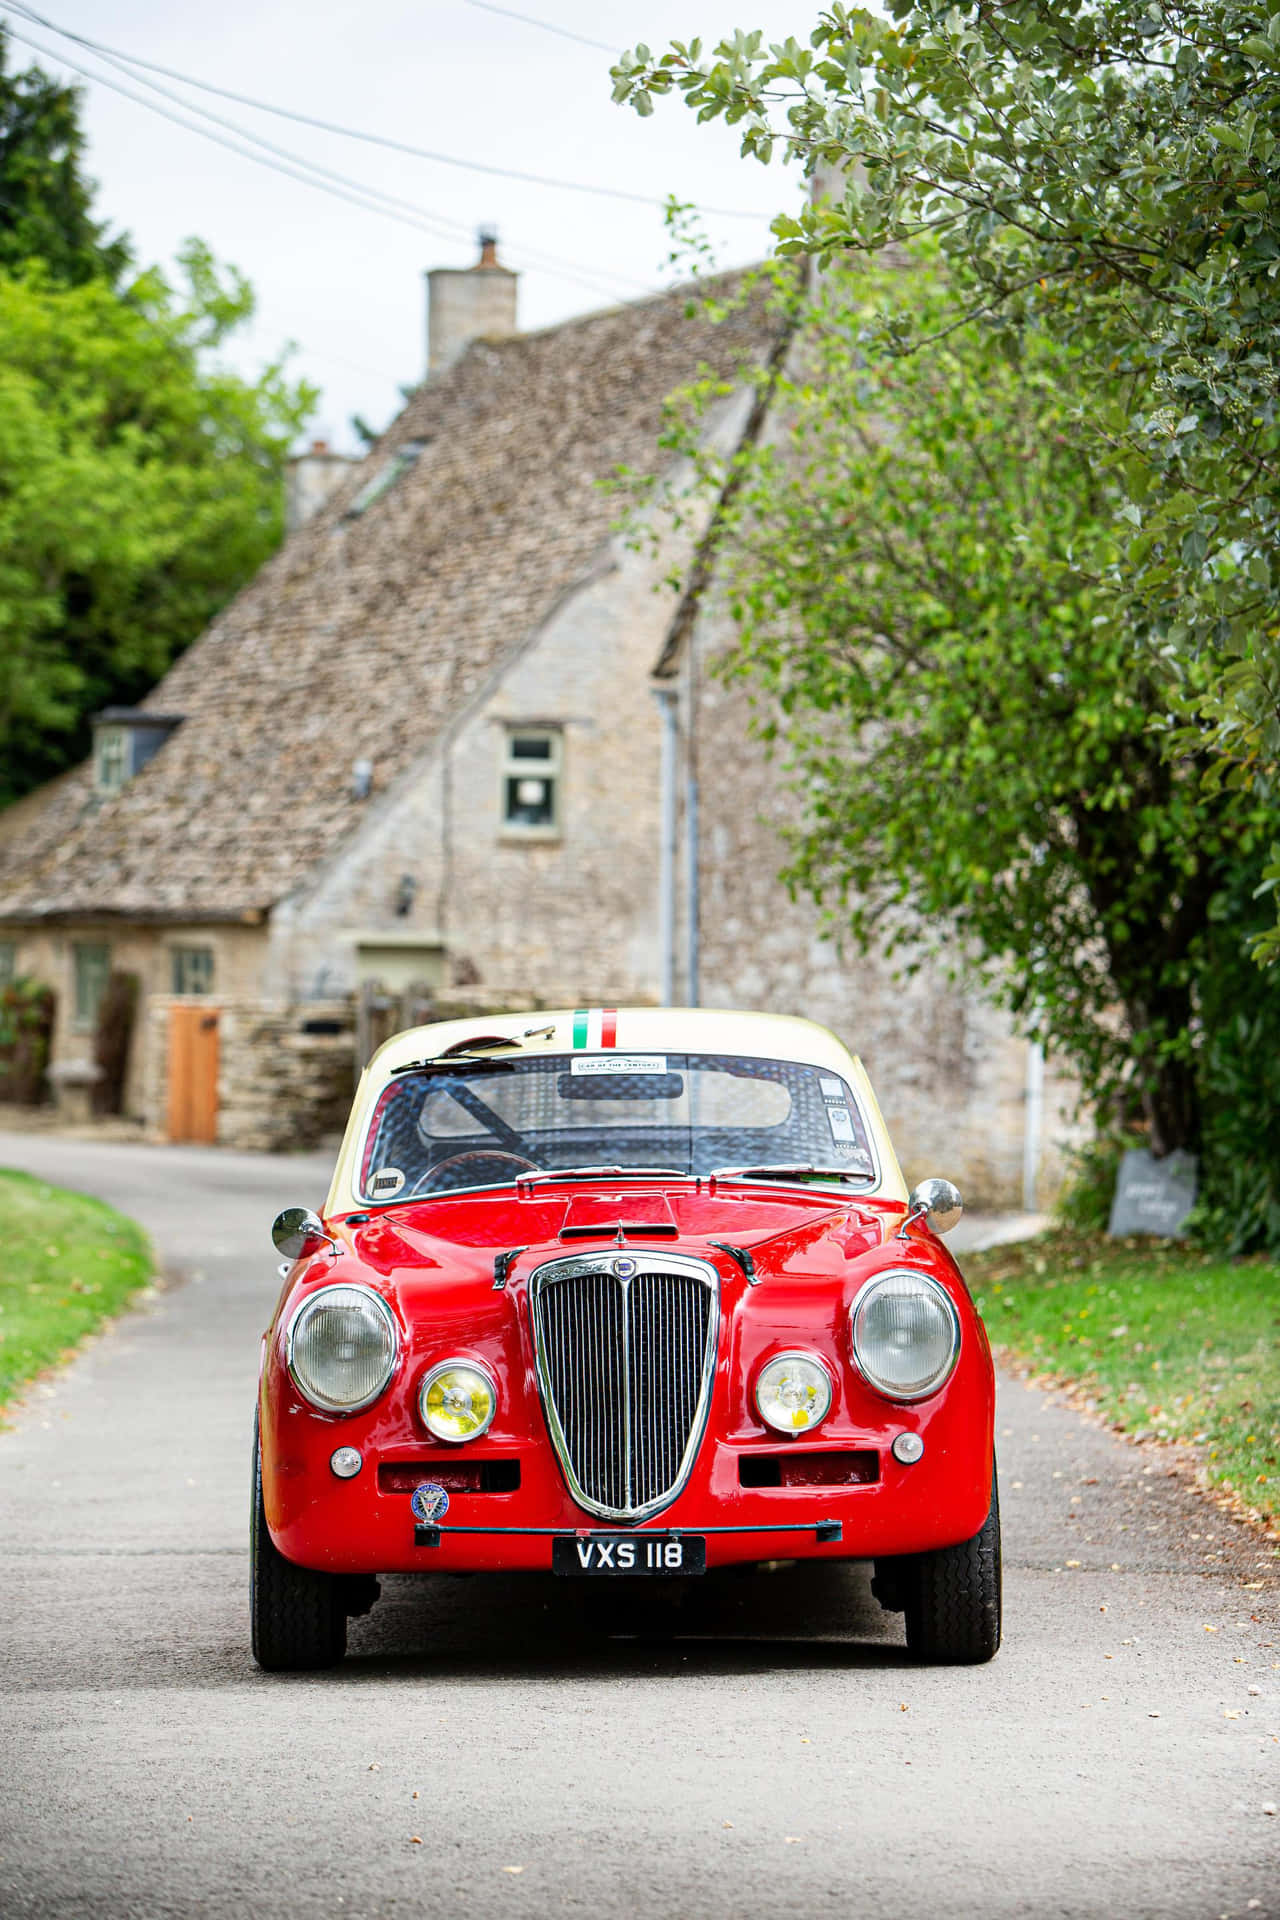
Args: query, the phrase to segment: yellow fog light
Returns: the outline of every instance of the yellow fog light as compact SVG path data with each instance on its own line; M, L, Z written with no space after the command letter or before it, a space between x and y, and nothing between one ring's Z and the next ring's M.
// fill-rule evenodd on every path
M774 1357L763 1368L756 1382L755 1395L757 1408L763 1421L774 1430L790 1433L806 1431L818 1425L830 1410L832 1395L831 1381L827 1371L816 1357L806 1353L788 1352Z
M436 1438L451 1442L462 1442L482 1436L492 1422L497 1409L497 1388L491 1376L475 1362L451 1359L436 1366L424 1377L419 1395L420 1413L426 1427Z

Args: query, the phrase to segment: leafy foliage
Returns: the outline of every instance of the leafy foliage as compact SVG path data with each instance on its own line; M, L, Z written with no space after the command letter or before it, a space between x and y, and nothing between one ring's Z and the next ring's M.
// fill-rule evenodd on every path
M760 33L735 33L706 56L700 43L675 44L658 58L641 46L614 67L615 96L648 113L655 95L678 90L701 119L721 118L741 129L743 152L767 162L775 151L840 178L836 199L774 223L781 250L833 256L932 233L960 273L965 317L983 316L994 347L1014 345L1031 318L1080 356L1076 411L1096 470L1106 462L1127 495L1104 585L1123 602L1130 627L1168 658L1187 662L1180 703L1167 691L1161 701L1210 723L1214 750L1250 778L1280 767L1280 340L1280 13L1270 0L888 0L888 17L836 4L822 10L809 40L766 46ZM883 323L901 352L931 341L939 321L894 311ZM1206 650L1219 656L1213 673L1196 666ZM1280 875L1280 846L1272 850L1271 885Z
M79 123L79 93L34 67L19 73L7 72L7 37L0 25L0 271L11 271L32 259L42 259L55 280L74 285L99 276L117 284L129 268L131 253L127 239L108 236L105 223L94 221L91 210L93 187L80 170L85 142Z
M315 396L274 364L252 383L207 363L207 356L252 312L252 294L239 275L222 273L201 243L191 241L181 257L186 284L179 293L154 270L136 278L122 298L103 277L70 287L57 284L39 262L0 280L0 804L82 756L88 745L87 715L105 703L137 699L277 545L281 534L284 462Z
M45 1073L49 1057L57 998L51 988L35 979L21 975L0 987L0 1099L21 1105L38 1105L45 1094Z
M737 452L730 473L702 443L701 412L719 389L696 390L669 437L720 501L718 568L739 637L722 670L748 679L758 698L761 732L784 750L803 803L787 878L826 904L834 924L916 966L925 951L979 969L1016 1015L1068 1058L1100 1113L1143 1117L1157 1152L1200 1146L1201 1106L1197 1044L1205 972L1224 890L1252 879L1269 818L1254 796L1223 786L1205 789L1203 755L1168 751L1148 723L1160 696L1149 659L1100 587L1115 553L1115 485L1085 459L1071 428L1076 358L1029 326L1016 359L991 362L978 324L952 329L925 358L859 349L860 315L888 306L935 330L954 302L949 276L916 268L887 272L833 270L804 314L800 344L776 388L775 414L786 430ZM1251 994L1234 978L1241 1010L1269 992L1260 975Z
M35 68L11 75L0 30L0 806L82 757L89 744L88 716L100 705L140 698L227 598L271 553L282 533L283 462L316 397L274 363L250 383L211 363L218 347L253 313L253 294L240 274L220 268L200 241L190 240L180 256L182 285L175 289L155 270L129 278L131 249L91 215L92 184L83 176L78 94Z

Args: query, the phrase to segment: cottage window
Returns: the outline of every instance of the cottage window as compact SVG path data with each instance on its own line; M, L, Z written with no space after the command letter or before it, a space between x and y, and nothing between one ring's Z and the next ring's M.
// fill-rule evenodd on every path
M116 795L122 790L129 776L129 739L127 730L122 726L99 726L96 730L94 744L95 765L94 782L96 790L102 795Z
M110 949L106 943L73 943L74 997L74 1024L79 1029L90 1029L95 1025L99 1007L110 969Z
M176 947L171 950L172 990L175 995L207 994L213 990L214 958L213 949L206 947Z
M10 984L16 976L17 968L17 948L15 940L0 940L0 987Z
M504 831L511 835L546 838L559 836L560 828L560 790L563 760L562 737L558 729L513 729L507 734L502 772L502 816Z

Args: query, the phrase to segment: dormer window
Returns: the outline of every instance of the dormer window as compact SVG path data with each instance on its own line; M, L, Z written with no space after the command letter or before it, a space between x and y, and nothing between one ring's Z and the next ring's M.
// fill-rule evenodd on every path
M93 781L95 794L103 799L117 795L154 755L181 723L182 716L154 713L146 709L108 708L94 716Z
M130 755L128 734L123 726L108 725L96 728L94 743L94 783L96 791L105 796L117 794L124 786L129 776Z
M504 834L524 838L557 838L560 833L560 790L563 760L563 736L558 728L511 728L506 736L502 775L502 820Z

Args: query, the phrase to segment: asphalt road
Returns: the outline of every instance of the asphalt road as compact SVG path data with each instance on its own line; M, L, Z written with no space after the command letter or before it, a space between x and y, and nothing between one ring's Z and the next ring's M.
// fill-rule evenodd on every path
M931 1671L907 1663L898 1618L878 1613L863 1569L711 1577L625 1638L584 1615L578 1590L546 1579L390 1581L341 1670L313 1677L262 1676L248 1655L245 1530L257 1341L277 1290L268 1226L277 1205L320 1198L323 1163L4 1135L0 1159L105 1197L142 1220L185 1283L148 1300L30 1398L0 1442L0 1916L23 1916L467 1916L891 1916L1280 1916L1280 1751L1280 1593L1266 1546L1191 1497L1158 1456L1123 1443L1025 1386L1004 1381L999 1424L1006 1548L1006 1643L990 1667Z

